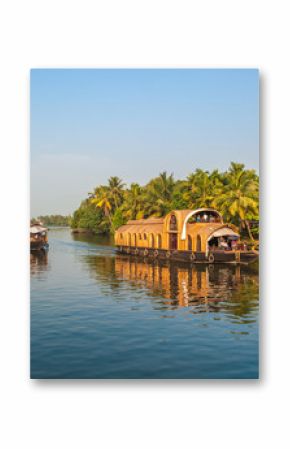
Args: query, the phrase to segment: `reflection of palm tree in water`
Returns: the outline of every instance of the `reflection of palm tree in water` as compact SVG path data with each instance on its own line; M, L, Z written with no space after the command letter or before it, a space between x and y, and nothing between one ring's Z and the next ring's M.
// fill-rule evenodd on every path
M128 281L135 289L145 288L150 296L158 298L158 307L170 308L185 307L191 306L193 312L197 313L206 311L215 312L221 311L229 312L230 316L241 317L247 317L257 305L258 295L258 271L257 267L221 265L193 265L179 264L166 261L149 261L131 257L119 256L107 258L94 256L85 256L84 260L89 264L90 270L97 278L98 282L105 283L107 292L108 285L114 290L120 288L124 281Z

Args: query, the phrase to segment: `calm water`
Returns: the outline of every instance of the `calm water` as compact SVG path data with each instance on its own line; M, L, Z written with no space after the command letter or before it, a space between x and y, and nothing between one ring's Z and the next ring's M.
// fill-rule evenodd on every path
M109 239L83 236L73 236L68 229L54 229L49 232L50 252L45 256L31 255L31 378L258 378L258 305L259 283L257 266L237 267L226 265L188 267L171 263L151 263L124 256L117 256Z

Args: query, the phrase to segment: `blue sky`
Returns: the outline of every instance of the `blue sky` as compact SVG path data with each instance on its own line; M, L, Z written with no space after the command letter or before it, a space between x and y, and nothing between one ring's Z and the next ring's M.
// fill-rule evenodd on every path
M80 202L96 185L105 183L110 176L120 176L129 186L132 181L144 184L162 171L173 172L176 179L184 178L197 168L226 170L231 161L243 162L249 168L255 168L258 172L259 150L259 75L256 69L213 70L177 69L32 69L31 77L31 215L60 213L67 214L77 208Z

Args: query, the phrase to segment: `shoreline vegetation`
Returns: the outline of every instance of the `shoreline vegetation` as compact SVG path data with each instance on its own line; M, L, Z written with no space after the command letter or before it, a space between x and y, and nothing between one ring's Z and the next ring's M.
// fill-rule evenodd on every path
M51 226L70 227L71 225L71 216L55 215L47 215L43 216L39 216L31 219L31 224L37 223L41 222L44 226Z
M152 217L162 217L172 210L189 209L195 209L205 207L211 207L220 211L225 221L236 226L244 239L255 240L259 238L259 177L253 169L246 169L244 164L232 162L229 169L223 173L216 170L210 172L198 169L191 173L183 180L175 180L172 174L168 175L166 170L143 186L137 183L132 183L128 188L118 176L110 177L107 185L99 185L82 201L78 209L73 213L72 217L64 217L72 228L72 232L89 232L95 234L113 234L118 227L130 220L140 219Z

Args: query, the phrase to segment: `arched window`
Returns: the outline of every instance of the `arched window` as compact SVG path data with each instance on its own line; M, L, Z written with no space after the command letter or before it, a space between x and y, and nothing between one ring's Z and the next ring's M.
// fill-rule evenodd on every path
M157 246L160 250L162 247L162 239L160 234L158 234L157 237Z
M140 241L141 239L142 241L142 236L140 232L138 235Z
M199 252L201 251L201 239L200 235L197 235L196 246L196 251Z
M143 236L144 240L147 240L147 236L144 232Z
M131 235L132 234L128 233L128 246L131 246Z
M169 228L171 232L172 231L177 231L177 221L175 215L171 215Z
M120 239L123 240L123 235L124 234L120 233Z
M149 246L153 248L154 248L154 235L152 234L150 234Z
M192 251L192 238L189 234L188 236L188 250L191 251Z
M133 234L132 245L135 246L136 246L136 234Z

